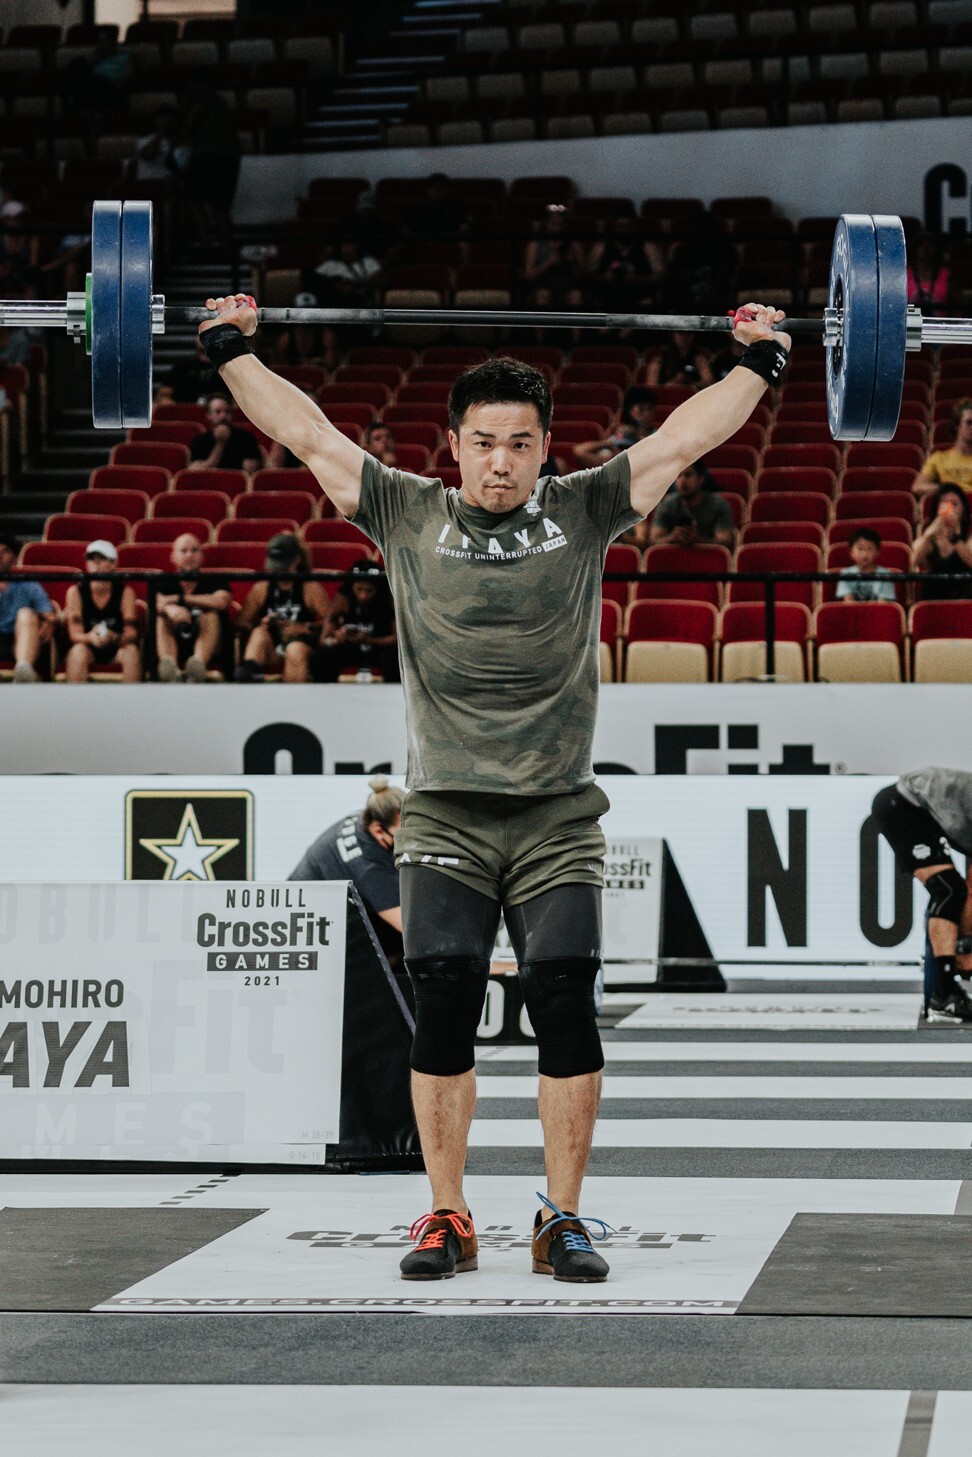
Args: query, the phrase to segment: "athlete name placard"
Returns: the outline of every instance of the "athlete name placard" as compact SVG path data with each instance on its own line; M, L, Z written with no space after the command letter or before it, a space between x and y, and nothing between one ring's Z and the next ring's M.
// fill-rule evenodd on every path
M0 1159L76 1159L318 1164L339 1136L347 887L345 883L151 882L109 884L0 884Z

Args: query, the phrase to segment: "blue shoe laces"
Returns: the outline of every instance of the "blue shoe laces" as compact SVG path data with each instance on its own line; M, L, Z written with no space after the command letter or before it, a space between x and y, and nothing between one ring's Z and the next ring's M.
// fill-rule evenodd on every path
M602 1232L599 1234L592 1230L590 1232L595 1240L602 1241L606 1239L609 1233L616 1233L615 1228L605 1221L594 1217L582 1218L578 1215L566 1214L537 1190L537 1196L541 1203L554 1213L556 1217L543 1222L541 1228L551 1228L561 1222L577 1222L583 1226L583 1230L569 1229L563 1232L565 1247L572 1252L584 1252L593 1250L587 1231L590 1225L600 1226Z

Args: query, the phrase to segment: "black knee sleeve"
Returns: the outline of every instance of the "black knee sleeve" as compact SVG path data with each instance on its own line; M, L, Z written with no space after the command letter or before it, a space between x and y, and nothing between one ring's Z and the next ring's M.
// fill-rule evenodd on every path
M489 960L469 957L405 959L415 996L415 1026L410 1065L414 1071L433 1076L457 1076L473 1068L475 1061L475 1036L482 1015L490 966Z
M600 961L596 958L529 961L521 966L520 975L525 1004L537 1039L539 1072L550 1077L571 1077L598 1071L605 1065L595 1015L594 985Z
M933 874L924 884L929 896L928 917L943 919L958 925L967 896L966 882L953 866Z

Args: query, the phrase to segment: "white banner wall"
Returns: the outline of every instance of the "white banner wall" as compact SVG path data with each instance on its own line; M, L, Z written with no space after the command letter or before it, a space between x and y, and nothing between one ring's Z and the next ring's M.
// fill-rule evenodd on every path
M297 201L314 177L421 177L438 170L460 178L483 176L504 178L554 174L571 176L581 194L630 196L638 203L646 197L698 196L707 202L724 195L767 195L791 218L847 212L894 213L923 217L928 225L947 230L952 218L970 228L969 125L967 117L750 130L742 129L433 148L391 148L319 155L245 155L233 213L239 224L263 224L295 215Z
M917 967L923 944L921 896L908 877L896 875L890 851L869 822L870 803L886 777L743 776L606 776L601 781L613 804L603 823L608 840L618 848L652 838L666 841L716 959L785 968L797 964L875 964L874 976L888 962ZM327 826L364 805L368 783L359 776L142 779L115 777L11 777L2 783L4 836L0 837L0 882L120 880L133 871L147 879L229 875L268 884L285 880L308 844ZM646 960L655 954L657 915L646 899L644 934ZM3 908L0 898L0 965L9 964Z
M43 684L4 692L0 734L0 775L31 774L145 775L318 774L373 772L378 765L400 774L405 772L406 741L403 696L398 686L275 686L241 689L235 685L177 688L158 685L80 685L57 690ZM964 685L603 685L594 750L595 763L638 774L894 774L934 762L972 771L972 735L965 731L971 691Z

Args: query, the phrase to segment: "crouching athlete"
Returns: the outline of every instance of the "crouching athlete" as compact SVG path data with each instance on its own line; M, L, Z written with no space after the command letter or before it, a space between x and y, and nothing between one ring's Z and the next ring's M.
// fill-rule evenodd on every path
M381 548L395 601L408 730L408 793L394 844L401 880L404 951L417 1003L411 1092L432 1192L431 1211L413 1225L417 1244L400 1266L406 1280L440 1280L477 1267L478 1243L462 1184L475 1101L474 1041L484 1002L492 945L502 908L517 956L526 1005L537 1038L547 1189L533 1226L533 1270L566 1281L602 1281L609 1266L593 1248L587 1227L605 1222L580 1217L580 1196L599 1105L603 1060L595 1016L594 984L600 961L604 837L598 822L609 802L593 780L592 750L597 704L601 574L608 544L651 512L680 471L735 432L785 366L790 338L771 329L784 315L755 303L735 315L734 335L747 348L730 374L678 407L658 430L601 466L564 477L539 475L550 447L551 393L542 373L513 359L495 358L461 373L449 393L449 441L460 471L461 490L384 465L335 429L314 401L260 363L245 340L258 324L252 301L241 295L206 301L221 316L200 326L203 347L248 418L312 469L336 506Z

